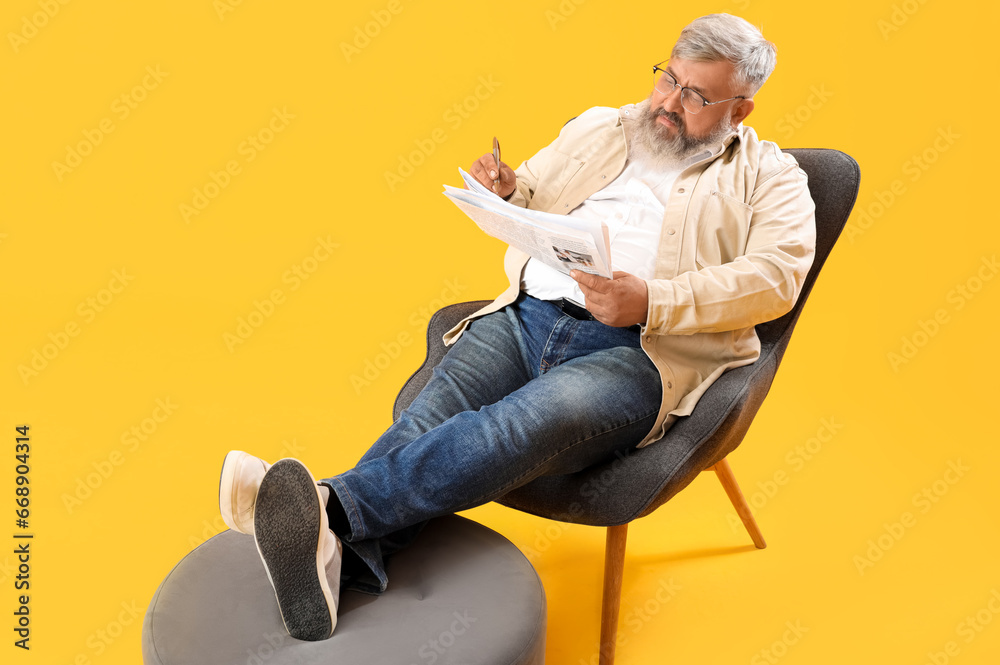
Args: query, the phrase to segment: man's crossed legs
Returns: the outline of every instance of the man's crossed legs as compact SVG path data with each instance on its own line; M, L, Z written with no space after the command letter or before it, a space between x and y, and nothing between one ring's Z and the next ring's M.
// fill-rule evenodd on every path
M336 619L336 600L328 601L321 577L336 578L326 588L340 587L342 572L346 587L377 594L387 588L386 558L411 542L428 519L484 504L539 476L574 473L634 447L651 430L662 401L659 373L640 347L638 332L570 318L554 305L522 294L516 303L472 322L435 370L426 387L353 468L315 484L310 475L294 469L298 461L284 460L267 469L262 481L246 480L250 488L257 481L266 492L254 509L253 522L268 526L255 536L290 634L301 639L322 639L332 634ZM314 619L328 609L332 617L329 628ZM314 591L300 594L287 586L305 585ZM321 517L313 508L314 499L327 509ZM280 558L283 551L295 552L287 563ZM346 560L341 571L341 545Z

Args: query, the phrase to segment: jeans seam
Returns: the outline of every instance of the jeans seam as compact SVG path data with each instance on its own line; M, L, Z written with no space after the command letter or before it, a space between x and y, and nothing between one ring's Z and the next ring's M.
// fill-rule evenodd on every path
M507 319L510 327L511 333L514 336L520 360L521 369L523 373L524 382L522 386L533 379L530 361L530 356L525 338L521 328L519 314L511 310L510 315L514 320Z
M539 358L540 362L539 369L539 374L543 374L549 368L549 364L545 359L545 352L555 332L558 325L558 319L556 324L552 326L544 344L543 344Z
M573 326L569 333L569 339L559 343L562 347L561 353L554 363L549 362L545 358L548 347L553 335L563 322L564 319L576 320L564 315L558 318L556 322L552 327L544 345L540 357L540 363L539 370L541 374L550 369L557 366L561 363L561 358L565 356L567 348L574 338L579 326Z
M562 363L562 360L565 356L568 349L580 327L579 321L576 324L571 326L568 339L564 340L562 343L562 347L560 355L555 364L556 366Z

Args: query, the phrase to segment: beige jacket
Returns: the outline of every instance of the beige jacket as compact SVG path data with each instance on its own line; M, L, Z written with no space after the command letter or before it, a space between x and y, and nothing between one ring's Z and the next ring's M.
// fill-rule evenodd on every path
M661 438L678 417L690 414L701 395L725 370L755 362L761 350L753 325L777 318L793 308L814 256L815 235L814 204L808 192L806 176L795 160L770 142L759 140L753 129L743 126L678 175L666 205L653 280L648 280L648 319L641 332L641 346L660 371L663 389L662 403L655 425L639 444L640 448ZM624 167L636 104L617 109L593 107L565 125L556 139L516 169L517 188L510 201L519 206L550 212L569 212L617 177ZM444 336L445 345L454 343L470 321L515 301L528 255L510 247L503 262L511 285L492 302L458 324Z

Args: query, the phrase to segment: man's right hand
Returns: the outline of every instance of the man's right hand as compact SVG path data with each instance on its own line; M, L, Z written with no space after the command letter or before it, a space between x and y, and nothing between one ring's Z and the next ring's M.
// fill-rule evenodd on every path
M501 160L499 174L500 182L498 192L495 186L496 172L496 163L492 153L487 153L474 162L469 171L472 176L485 187L495 192L502 198L506 199L516 190L516 176L513 170Z

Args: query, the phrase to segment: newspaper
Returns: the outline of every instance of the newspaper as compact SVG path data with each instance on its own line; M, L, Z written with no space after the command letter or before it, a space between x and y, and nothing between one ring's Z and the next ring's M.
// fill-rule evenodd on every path
M612 274L608 228L604 222L583 221L567 216L526 209L506 202L495 193L485 187L460 167L459 172L468 189L462 189L446 185L444 193L487 234L505 242L547 265L566 274L574 269L610 278Z

